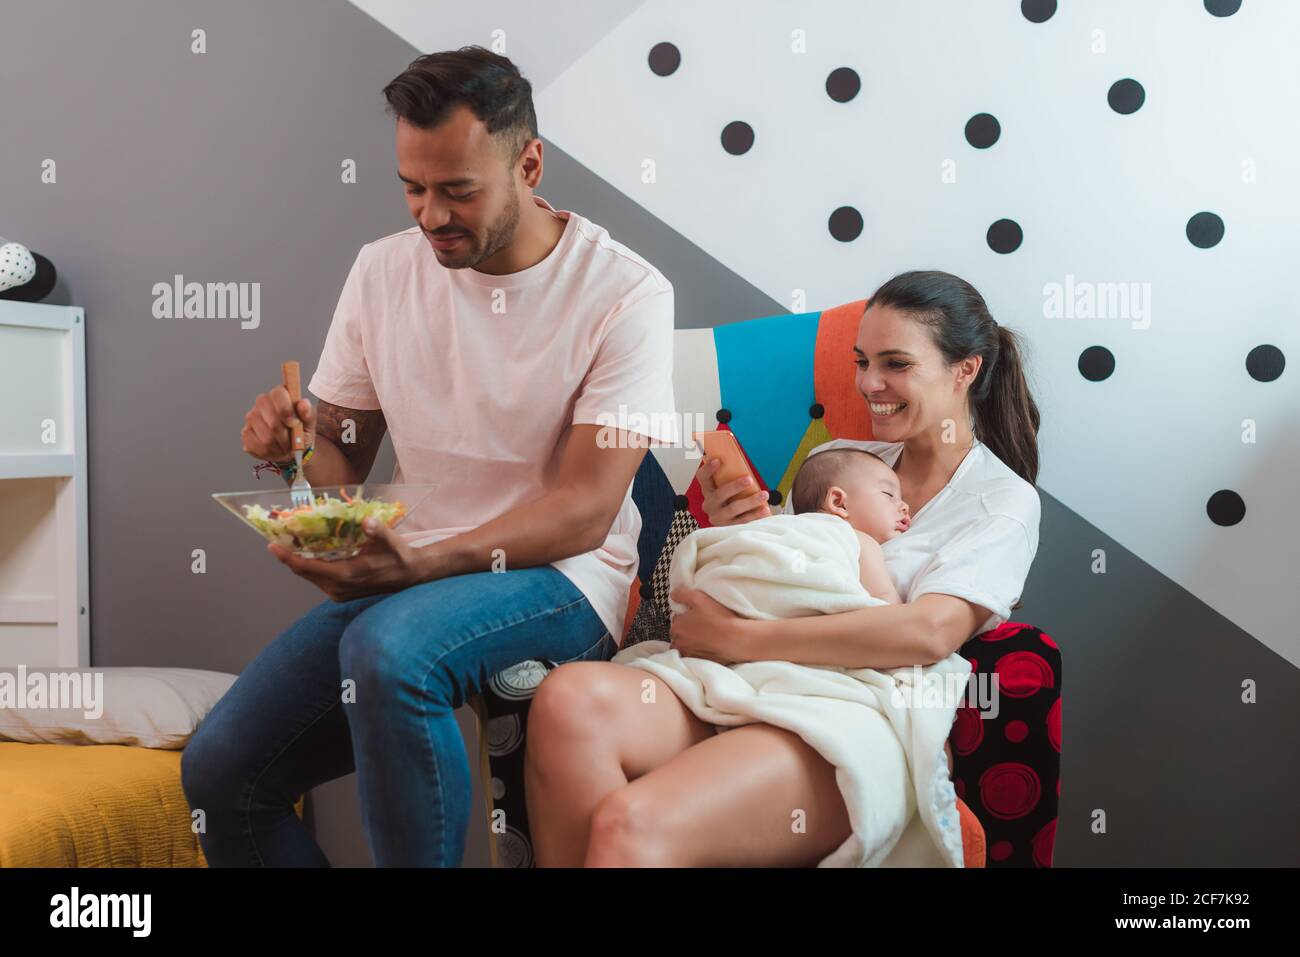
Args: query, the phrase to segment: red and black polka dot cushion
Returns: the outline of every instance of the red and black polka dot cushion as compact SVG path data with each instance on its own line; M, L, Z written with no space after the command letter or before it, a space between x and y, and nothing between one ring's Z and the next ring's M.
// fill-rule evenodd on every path
M974 691L958 711L950 739L954 760L954 787L985 828L988 867L1051 867L1060 789L1059 778L1061 747L1061 655L1051 637L1028 624L1009 622L970 640L959 652L971 662Z

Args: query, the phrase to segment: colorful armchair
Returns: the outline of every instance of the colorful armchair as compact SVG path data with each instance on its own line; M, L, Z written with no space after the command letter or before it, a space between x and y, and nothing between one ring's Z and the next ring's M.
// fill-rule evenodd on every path
M689 432L725 427L735 433L772 503L781 503L809 449L833 438L871 439L869 411L855 387L851 351L866 302L859 301L817 313L774 316L707 329L675 331L674 388L678 413L698 418L685 424ZM1000 691L996 715L961 706L950 737L967 867L1051 867L1058 805L1061 746L1061 654L1051 637L1031 625L1010 621L974 637L959 650L971 662L973 679L987 682L996 674ZM684 536L707 522L695 473L699 463L682 448L656 448L645 457L633 484L633 497L643 520L639 542L640 574L631 592L623 644L668 637L667 574L672 552ZM487 690L472 702L480 721L480 751L493 866L533 866L523 786L528 703L552 662L527 662L494 676Z

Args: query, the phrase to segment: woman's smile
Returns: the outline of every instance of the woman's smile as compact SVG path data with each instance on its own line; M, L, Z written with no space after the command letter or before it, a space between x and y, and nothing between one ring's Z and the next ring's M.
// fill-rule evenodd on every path
M903 410L907 406L907 402L899 402L885 403L869 401L869 406L873 417L883 418L891 416Z

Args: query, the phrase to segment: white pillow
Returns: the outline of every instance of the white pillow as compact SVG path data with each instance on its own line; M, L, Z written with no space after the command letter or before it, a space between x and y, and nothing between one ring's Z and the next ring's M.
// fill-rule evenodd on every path
M183 749L202 720L236 680L236 675L185 668L111 667L79 669L42 667L0 666L0 740L81 745L114 744L173 750Z

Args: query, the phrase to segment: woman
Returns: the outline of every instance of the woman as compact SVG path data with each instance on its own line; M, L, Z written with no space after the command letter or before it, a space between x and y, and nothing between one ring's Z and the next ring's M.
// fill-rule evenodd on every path
M699 591L683 589L673 595L689 609L672 620L671 643L681 654L727 663L761 660L879 669L935 662L952 654L973 636L1004 621L1018 598L1037 548L1040 505L1036 491L1038 411L1026 382L1015 334L995 324L980 294L965 281L943 272L908 272L886 282L867 303L853 352L857 389L870 406L874 441L837 440L812 451L853 444L874 451L895 469L913 520L907 532L883 546L890 572L905 602L836 614L775 621L744 620ZM611 662L580 662L560 666L543 681L531 706L526 775L529 815L538 866L814 866L849 837L849 821L832 766L794 733L765 724L741 725L724 734L695 716L663 683L646 672ZM711 524L741 523L771 514L763 492L742 496L749 478L714 487L715 459L698 471Z

